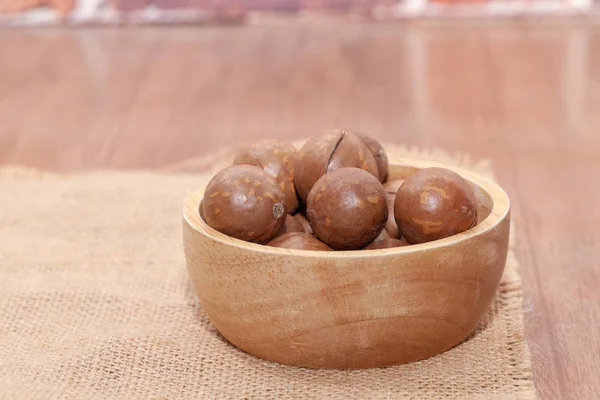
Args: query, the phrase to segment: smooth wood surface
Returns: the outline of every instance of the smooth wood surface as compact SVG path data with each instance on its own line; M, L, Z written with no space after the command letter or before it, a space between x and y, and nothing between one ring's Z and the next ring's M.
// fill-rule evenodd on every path
M542 399L599 399L600 391L600 346L597 339L600 316L600 234L598 228L600 196L600 112L600 25L587 21L525 23L513 20L497 23L464 20L457 22L417 22L391 26L343 25L255 27L247 28L5 31L0 31L0 162L64 171L104 168L143 168L161 166L246 141L267 137L285 139L303 137L330 127L363 130L389 141L413 146L438 147L492 160L499 181L512 198L513 220L517 226L516 251L521 262L525 296L526 337L531 349L536 386Z
M441 353L458 344L470 335L488 311L499 285L507 257L510 225L510 206L508 196L496 185L461 171L461 176L475 183L482 221L472 229L441 240L399 248L367 251L314 251L274 248L233 239L213 229L200 218L198 208L204 196L202 189L186 200L183 216L183 240L188 269L197 294L213 324L234 345L261 358L286 364L314 368L358 368L381 367L424 359ZM416 160L404 160L404 165L390 165L390 178L403 180L417 169L436 166Z

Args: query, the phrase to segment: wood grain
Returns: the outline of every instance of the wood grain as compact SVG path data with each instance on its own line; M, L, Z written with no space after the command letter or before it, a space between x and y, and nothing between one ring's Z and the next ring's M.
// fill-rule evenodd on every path
M468 337L487 313L498 289L507 258L510 224L510 206L508 196L496 185L461 170L461 175L475 183L482 221L472 229L441 240L398 248L372 251L303 251L262 246L232 238L213 229L201 219L198 210L201 201L207 199L202 188L186 200L183 215L183 239L188 269L197 294L213 324L234 345L261 358L286 364L314 368L359 368L382 367L424 359L445 352ZM404 179L418 169L437 165L417 160L404 160L404 164L390 165L390 176L394 179Z
M597 328L600 317L600 234L596 226L599 219L600 185L596 184L600 171L600 28L591 22L463 22L425 22L396 25L336 25L253 27L244 28L2 31L0 38L0 162L64 171L104 168L143 168L161 166L246 141L269 137L284 139L303 137L330 128L348 128L368 132L391 142L460 151L492 160L500 183L511 195L517 232L517 252L523 266L527 336L532 353L535 379L541 399L600 399L600 351Z

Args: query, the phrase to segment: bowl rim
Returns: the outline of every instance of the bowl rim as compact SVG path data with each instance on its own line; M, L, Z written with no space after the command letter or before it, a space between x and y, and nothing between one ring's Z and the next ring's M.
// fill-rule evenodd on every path
M488 216L474 227L455 235L429 242L407 246L385 249L363 250L328 251L300 250L274 247L248 242L228 236L212 228L200 217L199 208L206 185L196 190L185 199L182 215L184 223L190 228L207 239L249 251L254 251L274 256L294 256L307 258L353 258L407 254L424 251L433 248L438 248L455 245L461 242L482 236L494 229L505 220L511 209L510 199L506 192L497 184L473 172L460 167L455 167L429 160L403 158L403 160L389 161L390 169L399 168L413 168L420 169L432 167L440 167L449 169L457 173L470 182L480 187L492 199L492 207Z

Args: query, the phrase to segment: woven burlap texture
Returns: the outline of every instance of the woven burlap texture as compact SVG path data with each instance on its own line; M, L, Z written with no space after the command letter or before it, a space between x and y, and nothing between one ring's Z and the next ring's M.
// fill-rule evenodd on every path
M499 292L490 313L470 339L441 355L416 363L380 369L346 371L301 369L259 360L232 347L216 332L199 304L188 279L181 239L181 209L184 198L210 178L211 173L189 173L197 166L218 168L229 159L221 154L216 157L180 164L161 172L95 172L65 177L17 168L0 168L0 399L72 399L292 399L535 399L528 349L523 335L521 286L517 262L511 249ZM469 167L489 176L491 172L487 163L474 163L462 156L452 157L441 153L412 151L390 148L392 155L429 157Z

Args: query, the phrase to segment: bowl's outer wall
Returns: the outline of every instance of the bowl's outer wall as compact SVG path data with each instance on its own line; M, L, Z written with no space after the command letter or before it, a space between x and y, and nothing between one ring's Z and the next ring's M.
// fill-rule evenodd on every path
M261 252L211 238L195 229L184 218L184 244L189 272L199 298L214 325L235 346L258 357L286 364L318 368L359 368L383 366L413 361L439 354L458 344L471 333L488 310L498 287L506 261L510 224L510 212L496 226L481 235L447 245L428 248L423 250L355 257L322 257L320 252L301 256L292 254Z

